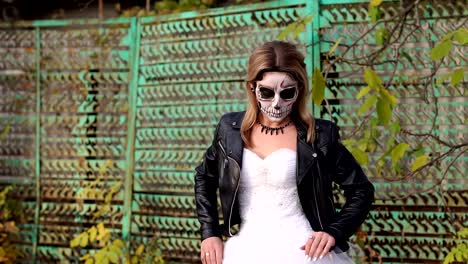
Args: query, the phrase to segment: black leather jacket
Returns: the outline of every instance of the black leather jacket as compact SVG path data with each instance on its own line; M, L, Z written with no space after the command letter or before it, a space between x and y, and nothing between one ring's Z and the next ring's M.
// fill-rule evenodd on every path
M335 245L345 252L349 247L346 240L353 235L366 218L374 200L374 188L352 155L340 142L338 128L333 122L321 119L315 119L316 125L316 139L312 145L306 142L307 130L305 125L297 118L292 117L297 129L297 158L296 179L299 198L304 212L313 230L326 232L335 238ZM217 127L212 144L207 150L201 164L196 168L195 183L195 195L198 217L201 224L201 232L202 240L212 236L232 236L231 227L237 224L241 224L238 201L238 190L244 143L240 134L240 127L245 112L235 112L223 115ZM335 212L332 190L332 182L336 182L344 192L347 201L339 212ZM219 191L224 225L219 224L217 205L217 191L219 187Z

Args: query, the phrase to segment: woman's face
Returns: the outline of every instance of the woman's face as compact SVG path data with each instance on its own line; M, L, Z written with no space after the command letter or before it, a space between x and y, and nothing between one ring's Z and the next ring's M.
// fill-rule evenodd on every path
M298 92L297 82L284 72L265 72L262 80L256 82L255 92L257 101L259 102L260 111L273 122L280 122L291 113L293 104L297 100Z

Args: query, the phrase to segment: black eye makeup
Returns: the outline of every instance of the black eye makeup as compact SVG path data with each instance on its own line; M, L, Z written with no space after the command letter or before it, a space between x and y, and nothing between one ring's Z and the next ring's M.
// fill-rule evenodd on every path
M265 100L269 100L274 98L275 97L275 93L273 89L261 86L260 85L259 90L260 98ZM287 88L281 91L279 95L284 100L289 100L294 98L296 94L296 87L291 87L293 88Z
M289 88L282 90L280 93L280 97L285 100L293 99L295 97L296 93L296 88Z
M273 90L269 88L263 87L261 87L259 88L260 96L263 99L273 99L275 95L275 94L274 90Z

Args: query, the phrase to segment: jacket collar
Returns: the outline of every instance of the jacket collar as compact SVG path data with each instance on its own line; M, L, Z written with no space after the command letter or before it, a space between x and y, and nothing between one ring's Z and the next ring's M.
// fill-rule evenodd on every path
M307 172L317 159L317 155L315 143L313 144L307 143L307 127L297 116L293 115L292 118L297 130L297 173L296 182L298 186L303 179ZM230 129L226 139L229 150L228 155L232 157L239 165L242 169L242 161L244 144L240 134L240 129L244 116L245 112L241 112L233 117L230 121L230 125L232 129ZM316 131L318 130L318 126L316 124Z
M302 181L307 172L316 160L318 155L316 149L315 145L316 141L312 144L307 142L307 127L301 119L296 115L292 115L292 119L296 127L297 131L297 175L296 182L298 186ZM319 127L316 124L316 133Z

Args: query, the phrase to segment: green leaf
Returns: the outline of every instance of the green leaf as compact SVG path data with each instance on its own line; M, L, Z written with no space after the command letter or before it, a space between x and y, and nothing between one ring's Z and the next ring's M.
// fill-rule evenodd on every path
M361 89L356 98L359 99L363 97L364 95L368 94L371 89L371 87L367 86L365 87L362 89Z
M379 9L378 7L370 6L369 7L368 14L370 18L371 22L375 22L379 19L381 14Z
M390 104L395 105L396 105L398 101L397 102L397 98L392 95L387 89L382 88L380 91L380 95L382 95L382 97L386 99Z
M392 114L390 103L379 98L377 101L377 105L376 107L379 120L383 125L387 125L389 122L391 118Z
M366 112L374 105L377 100L377 96L376 95L372 95L368 97L367 98L358 110L358 114L361 114Z
M436 84L440 84L442 83L451 77L451 73L447 74L446 74L442 76L437 78Z
M342 41L343 37L342 37L338 38L338 39L330 49L328 53L329 56L333 54L340 43Z
M295 30L298 24L298 22L297 21L290 24L283 30L280 33L277 37L277 40L285 40L289 34Z
M411 167L411 171L415 171L426 164L428 159L428 155L426 154L427 155L423 155L416 158L413 163Z
M398 120L394 122L390 125L390 130L392 134L394 134L399 133L401 128L400 123Z
M454 40L458 42L461 45L465 45L468 41L468 29L466 28L462 28L458 30L454 33Z
M389 34L387 29L383 27L379 28L375 31L375 40L377 45L382 46L387 41Z
M313 80L312 97L314 103L320 106L324 98L325 88L326 86L324 78L321 72L318 68L314 68L313 76Z
M357 148L351 148L350 151L353 155L356 160L357 160L359 164L363 165L367 165L368 163L368 157L367 153Z
M458 84L462 81L463 81L464 77L464 70L460 68L461 69L456 69L451 75L451 80L450 84L453 86L457 85Z
M391 153L392 163L394 165L400 160L401 160L409 146L409 144L405 143L399 143L392 151Z
M434 48L430 50L430 56L432 60L436 61L441 59L448 55L453 45L451 40L449 39L445 39L438 43Z
M376 7L380 6L383 1L384 0L371 0L370 2L370 6L372 7Z
M371 88L376 90L379 91L382 86L382 81L381 79L371 68L367 67L364 72L364 79L366 82Z

